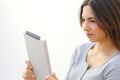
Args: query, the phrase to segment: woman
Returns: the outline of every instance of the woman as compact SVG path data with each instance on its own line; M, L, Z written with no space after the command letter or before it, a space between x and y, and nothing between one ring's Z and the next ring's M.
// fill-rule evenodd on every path
M81 5L80 14L80 23L88 38L91 42L92 43L86 43L77 48L74 53L72 58L70 67L66 76L65 80L120 80L120 0L84 0L83 4ZM32 70L32 67L28 61L27 63L27 67L26 71L24 75L24 80L35 80L34 74ZM58 80L57 76L53 73L51 74L46 76L46 80Z

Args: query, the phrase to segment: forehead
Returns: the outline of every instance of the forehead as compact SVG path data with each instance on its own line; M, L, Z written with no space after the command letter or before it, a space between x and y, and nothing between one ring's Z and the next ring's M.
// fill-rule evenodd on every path
M88 5L87 5L83 7L82 17L89 18L90 17L94 17L91 7Z

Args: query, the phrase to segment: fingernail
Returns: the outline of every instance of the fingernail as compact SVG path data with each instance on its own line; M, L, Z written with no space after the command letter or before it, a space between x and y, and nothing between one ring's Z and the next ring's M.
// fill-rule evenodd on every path
M31 69L32 69L31 65L30 68Z
M32 78L35 78L34 74L33 76L32 74Z
M56 73L54 72L51 74L56 75Z

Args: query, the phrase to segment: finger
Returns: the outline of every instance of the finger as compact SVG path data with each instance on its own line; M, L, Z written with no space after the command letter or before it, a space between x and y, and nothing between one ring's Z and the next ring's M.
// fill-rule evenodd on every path
M30 60L26 60L25 62L27 66L26 69L31 69L32 71L32 66L30 62L28 61Z
M56 75L56 73L52 73L51 76L53 77L57 80L58 80L58 79Z
M51 76L56 77L56 73L51 73Z
M55 74L56 73L51 73L51 74L46 76L45 79L46 80L58 80L58 79Z
M29 79L30 80L35 78L35 77L34 73L30 70L26 70L24 73L23 78L25 79Z
M45 78L45 80L53 80L51 76L49 75L48 74Z

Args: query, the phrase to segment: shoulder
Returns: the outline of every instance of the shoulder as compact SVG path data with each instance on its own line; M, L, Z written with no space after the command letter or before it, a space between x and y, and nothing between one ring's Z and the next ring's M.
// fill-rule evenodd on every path
M73 55L74 61L77 62L81 59L83 59L88 50L95 44L93 43L84 43L80 45L76 47L76 48Z
M105 80L120 80L120 53L114 57L112 57L114 58L110 60L110 64L106 67L108 68L104 70L105 73L104 74Z
M105 72L105 75L103 76L110 77L111 75L111 78L115 78L115 76L119 77L120 79L120 51L118 54L113 57L109 60L109 63L104 72ZM117 79L119 78L115 79L113 80L119 80Z
M94 45L94 43L84 43L76 47L75 52L76 55L79 55L81 51L83 53L86 51Z
M120 52L117 53L119 54L117 54L111 58L112 59L108 62L110 62L110 66L113 68L115 68L119 66L120 68Z

